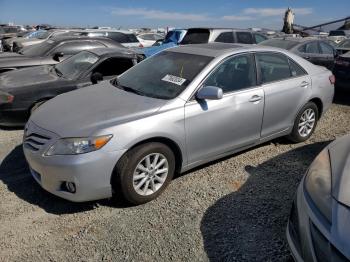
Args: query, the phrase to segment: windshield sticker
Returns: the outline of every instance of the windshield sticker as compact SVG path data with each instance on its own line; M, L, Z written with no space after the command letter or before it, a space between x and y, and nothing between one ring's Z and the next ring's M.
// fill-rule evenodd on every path
M181 86L186 80L186 79L179 77L167 74L166 76L161 79L161 80L175 84Z

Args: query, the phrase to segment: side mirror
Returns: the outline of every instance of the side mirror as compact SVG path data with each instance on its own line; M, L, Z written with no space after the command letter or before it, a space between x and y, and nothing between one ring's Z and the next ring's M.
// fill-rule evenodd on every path
M98 72L94 72L91 76L91 80L92 84L97 84L98 82L103 80L103 76L102 74Z
M221 88L213 86L204 86L197 92L196 97L198 99L206 100L204 99L213 100L217 100L222 99L223 95L223 92Z
M56 62L60 62L60 59L59 58L64 56L64 53L62 52L58 52L53 55L53 60L58 61Z

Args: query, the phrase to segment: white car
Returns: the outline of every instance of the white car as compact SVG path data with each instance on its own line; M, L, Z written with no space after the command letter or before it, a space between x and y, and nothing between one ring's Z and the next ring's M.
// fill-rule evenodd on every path
M164 39L164 36L160 35L161 34L151 33L143 33L145 34L141 34L137 35L137 38L143 47L148 47L152 46L155 42L159 40Z

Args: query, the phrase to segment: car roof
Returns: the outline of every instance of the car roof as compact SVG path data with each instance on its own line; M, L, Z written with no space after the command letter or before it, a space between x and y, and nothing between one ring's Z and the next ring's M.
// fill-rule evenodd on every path
M250 46L251 45L238 44L222 43L216 42L218 43L200 44L196 44L184 45L169 49L167 50L174 52L188 53L191 54L207 56L215 57L220 56L226 53L230 53L239 49L245 48L249 48Z
M119 45L122 46L122 45L111 39L106 37L98 37L80 36L61 35L58 35L53 38L49 39L52 41L57 42L62 42L73 41L80 40L78 41L84 40L88 41L89 40L105 42L111 43L115 45Z
M213 42L214 43L202 44L198 44L182 45L172 48L166 50L167 51L183 53L198 55L214 57L229 55L233 53L245 52L250 51L262 51L277 52L292 55L294 55L284 49L274 47L257 45L245 44L237 44Z
M212 27L192 27L194 28L189 28L185 30L198 30L196 29L205 30L228 30L244 32L255 32L255 31L247 29L231 28L224 28L224 27L222 28L218 27L219 28Z
M109 29L84 29L86 30L82 30L82 32L92 32L90 33L97 32L116 32L126 34L135 34L131 31L125 30Z
M133 50L123 47L118 47L116 48L98 48L87 50L88 51L102 57L103 56L117 56L133 58L136 57L136 52L133 51Z

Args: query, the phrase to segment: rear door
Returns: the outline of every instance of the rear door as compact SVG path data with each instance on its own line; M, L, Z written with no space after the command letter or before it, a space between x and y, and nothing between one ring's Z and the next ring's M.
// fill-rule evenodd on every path
M334 63L334 56L335 52L334 48L330 45L324 42L320 41L319 43L320 55L320 65L322 65L331 70L333 69Z
M314 41L306 43L298 48L299 54L301 56L305 59L309 61L314 64L318 65L322 65L321 59L321 55L318 43L317 41Z
M305 103L307 102L311 92L311 80L304 69L294 61L290 59L285 55L281 53L271 52L263 52L255 54L258 65L260 77L260 81L265 94L265 104L263 122L262 126L261 137L264 138L274 135L287 130L294 124L294 120L298 112Z
M252 54L243 54L228 58L218 66L213 71L206 79L201 86L216 86L222 88L224 94L222 99L218 100L200 100L194 99L186 103L185 108L185 115L186 137L189 163L197 163L248 145L254 144L260 137L260 133L263 114L264 102L264 93L262 88L256 85L256 69L254 59Z

